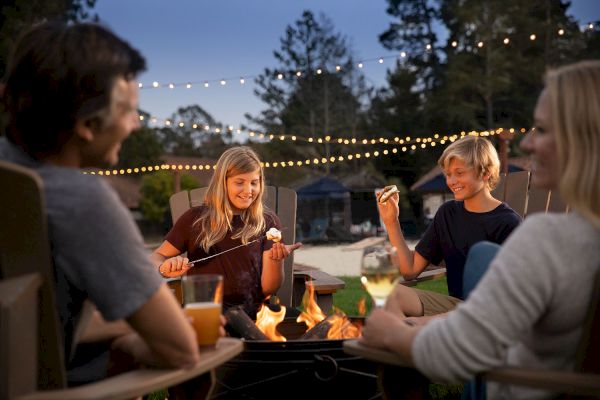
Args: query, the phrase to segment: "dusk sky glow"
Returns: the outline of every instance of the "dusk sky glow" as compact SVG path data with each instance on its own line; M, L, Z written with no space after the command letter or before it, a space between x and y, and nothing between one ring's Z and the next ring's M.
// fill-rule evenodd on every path
M102 22L141 51L148 61L148 70L138 78L147 87L157 80L162 88L140 90L140 108L161 120L169 117L180 107L198 103L218 121L236 127L245 122L244 113L258 114L266 106L253 94L254 82L249 76L259 75L267 66L272 68L277 65L273 55L287 26L299 19L304 10L310 10L317 15L322 12L332 20L335 31L346 35L357 60L375 59L364 63L363 72L369 84L378 87L384 86L386 70L394 64L393 58L385 58L381 65L376 58L398 55L383 48L377 39L393 19L385 13L387 3L383 0L201 0L98 0L94 10ZM569 13L575 16L581 24L600 19L600 0L573 0ZM168 89L170 83L201 82L188 89L184 86ZM230 79L223 87L218 81L222 79ZM210 81L210 88L203 87L203 81ZM245 77L245 85L240 84L240 77Z

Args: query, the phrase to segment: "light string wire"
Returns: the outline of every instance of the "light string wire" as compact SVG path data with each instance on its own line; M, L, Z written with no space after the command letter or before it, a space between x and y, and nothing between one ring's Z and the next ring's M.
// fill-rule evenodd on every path
M376 143L381 147L366 152L348 153L335 156L323 156L294 160L264 161L260 163L263 168L286 168L338 163L348 161L373 158L401 153L409 153L450 143L466 136L478 136L485 137L499 135L503 133L512 134L520 133L525 134L530 131L524 128L519 129L509 128L511 129L499 128L495 130L463 132L449 136L442 136L436 135L426 138L414 138L406 137L407 140L397 138L398 140ZM139 167L107 170L85 171L84 174L109 176L114 175L127 175L154 172L166 170L179 171L209 171L216 168L216 164L172 164L165 163Z
M213 84L220 86L226 86L229 82L238 81L240 85L245 85L248 79L256 79L260 74L242 74L236 77L214 79L196 80L190 80L183 82L166 81L168 83L161 83L155 80L148 84L138 83L139 89L153 89L166 88L173 89L181 87L188 89L198 86L209 88ZM432 52L435 47L431 44L426 44L424 50L414 52L402 51L397 54L370 58L366 58L356 62L357 68L363 69L366 64L373 62L380 64L384 64L385 60L390 59L404 60L409 56L415 57ZM515 38L516 34L499 34L497 39L487 42L482 40L464 41L460 42L456 40L450 41L450 46L455 49L472 49L474 50L482 48L491 42L498 41L506 46L510 45ZM309 73L305 70L298 70L291 72L285 72L275 69L273 76L280 80L286 77L295 77L300 78ZM579 26L582 32L594 32L598 30L599 26L593 22L589 22ZM331 70L321 67L315 69L314 73L319 75L325 72L340 72L344 69L338 64ZM556 30L556 35L561 38L567 33L565 29L559 26ZM537 33L530 33L527 38L532 42L538 39ZM527 36L521 34L518 36Z

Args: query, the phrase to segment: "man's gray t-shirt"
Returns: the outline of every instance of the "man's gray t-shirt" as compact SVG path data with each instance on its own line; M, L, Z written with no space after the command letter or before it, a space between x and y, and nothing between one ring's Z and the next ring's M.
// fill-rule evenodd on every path
M65 358L68 362L71 358L74 332L81 315L84 302L87 298L95 305L105 319L110 321L129 317L148 301L163 281L151 262L140 233L128 210L123 206L115 192L101 177L83 173L78 169L61 167L40 163L32 159L3 137L0 141L0 159L32 168L41 176L43 182L50 240L55 270L56 297L64 338Z

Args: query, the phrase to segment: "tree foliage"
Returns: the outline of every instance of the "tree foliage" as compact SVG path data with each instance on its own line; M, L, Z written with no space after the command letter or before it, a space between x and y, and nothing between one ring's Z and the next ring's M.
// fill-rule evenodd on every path
M174 177L172 172L164 171L160 171L148 175L144 175L142 179L140 209L144 217L150 221L161 222L168 216L169 210L169 199L174 191ZM198 183L194 177L188 174L181 174L181 190L190 190L198 187Z
M218 157L227 146L226 140L231 140L231 132L227 129L223 129L223 125L219 123L206 111L200 105L192 105L180 108L169 117L170 125L157 129L157 134L164 149L167 153L180 156L208 157L213 158ZM222 134L216 134L210 133L217 128L221 130ZM203 128L209 126L209 132Z
M305 11L295 23L287 27L284 35L280 41L280 48L273 53L279 65L274 68L267 68L256 80L257 88L254 92L268 107L257 116L246 115L251 123L258 124L264 131L315 138L328 135L338 137L355 137L361 122L363 105L361 101L368 92L363 76L355 69L352 53L345 37L335 32L330 20L322 14L317 19L311 11ZM331 157L334 153L333 145L329 143L320 144L298 141L292 146L282 143L278 145L265 146L259 153L286 160L295 159L309 159L315 157ZM287 172L282 177L288 180L292 178Z
M23 30L31 26L36 23L46 20L77 21L89 19L97 20L97 16L90 14L90 10L94 7L96 0L3 0L0 9L0 76L4 76L6 69L6 65L9 54L13 45Z

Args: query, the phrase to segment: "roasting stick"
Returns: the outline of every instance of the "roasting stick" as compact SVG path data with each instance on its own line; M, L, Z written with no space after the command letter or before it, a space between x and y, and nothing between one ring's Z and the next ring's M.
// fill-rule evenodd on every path
M260 240L262 238L258 238L245 244L242 244L231 248L212 255L202 258L198 259L188 262L188 265L190 268L194 266L195 263L201 262L212 258L242 247L249 245ZM281 231L278 230L274 228L270 228L275 230L279 233L279 237L278 242L281 238ZM282 228L283 231L286 228Z
M191 267L190 268L194 266L194 264L223 254L239 248L242 247L249 245L262 239L258 238L245 244L242 244L231 248L212 255L202 258L191 261L187 264Z

